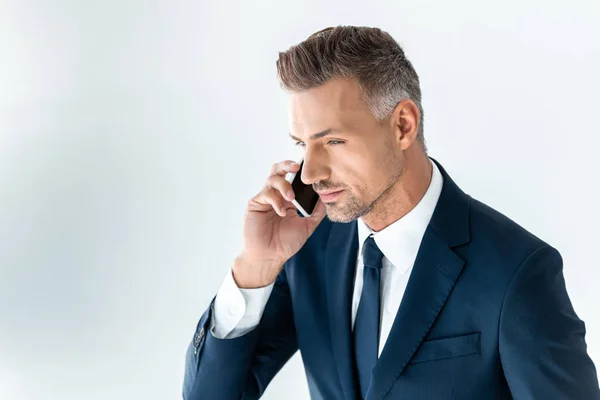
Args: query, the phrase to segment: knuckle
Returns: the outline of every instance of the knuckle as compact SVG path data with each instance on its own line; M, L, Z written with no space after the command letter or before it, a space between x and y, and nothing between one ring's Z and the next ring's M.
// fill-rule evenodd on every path
M286 181L280 176L276 175L272 175L267 181L269 186L274 189L279 189L282 185L282 181Z
M287 161L284 161L273 164L273 165L271 169L271 175L279 175L285 172L286 162Z
M271 175L267 178L266 182L268 186L272 187L275 180L277 176L278 175Z
M272 188L270 188L267 193L266 196L266 197L272 201L277 202L278 202L280 198L279 193L276 189Z

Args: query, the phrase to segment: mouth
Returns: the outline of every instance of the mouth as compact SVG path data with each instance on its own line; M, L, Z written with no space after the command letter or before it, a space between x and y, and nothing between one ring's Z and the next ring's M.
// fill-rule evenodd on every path
M327 192L323 192L317 193L320 195L319 196L323 202L330 202L336 199L344 190L338 190L340 191Z

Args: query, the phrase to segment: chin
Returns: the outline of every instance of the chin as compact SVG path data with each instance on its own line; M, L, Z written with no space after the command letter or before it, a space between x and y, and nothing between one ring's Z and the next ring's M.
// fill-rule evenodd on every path
M352 212L352 210L348 210L338 206L334 203L329 203L329 205L325 202L326 210L326 215L330 221L340 223L349 223L355 221L359 216L356 212Z

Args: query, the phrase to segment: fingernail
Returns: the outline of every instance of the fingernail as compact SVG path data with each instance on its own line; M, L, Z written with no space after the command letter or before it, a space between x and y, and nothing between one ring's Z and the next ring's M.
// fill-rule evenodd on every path
M292 199L294 198L294 192L292 191L288 191L286 194L287 198L291 200Z

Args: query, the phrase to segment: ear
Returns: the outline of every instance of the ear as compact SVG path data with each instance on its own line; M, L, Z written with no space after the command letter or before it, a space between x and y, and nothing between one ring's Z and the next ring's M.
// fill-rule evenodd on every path
M418 125L420 121L420 114L417 106L412 100L406 99L398 103L392 113L391 120L392 128L395 134L395 139L401 150L405 150L412 146L417 140Z

